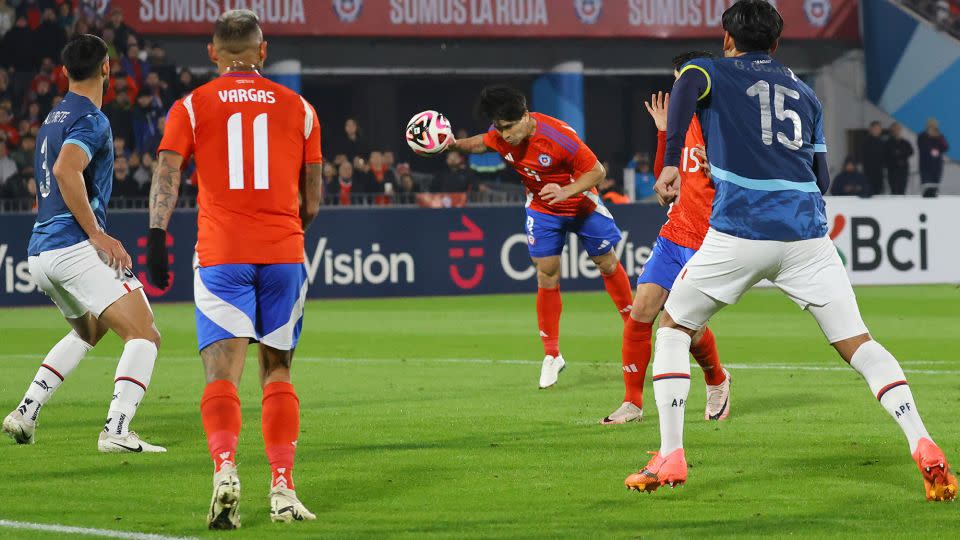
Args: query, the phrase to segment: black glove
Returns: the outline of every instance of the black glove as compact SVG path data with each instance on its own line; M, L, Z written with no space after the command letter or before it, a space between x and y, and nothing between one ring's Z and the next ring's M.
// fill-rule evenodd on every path
M150 228L148 236L147 245L146 262L149 281L156 286L162 289L166 289L169 285L168 256L166 245L166 231L158 228Z

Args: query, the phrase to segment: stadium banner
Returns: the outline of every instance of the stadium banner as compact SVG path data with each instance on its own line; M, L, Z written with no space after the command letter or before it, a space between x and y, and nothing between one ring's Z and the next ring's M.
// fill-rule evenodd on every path
M114 0L102 2L104 9L120 7L128 24L143 34L210 35L213 21L227 9L249 8L259 14L267 36L462 38L508 37L513 38L559 38L582 37L611 38L720 38L722 12L736 0ZM857 0L778 0L777 4L786 21L784 37L788 39L837 39L856 40L859 36Z
M535 271L528 256L524 209L513 207L468 207L440 209L404 208L348 209L324 208L306 235L305 250L310 298L346 298L511 293L530 292L536 289ZM960 227L959 199L872 199L831 198L828 202L830 233L855 284L960 283L960 250L956 250L955 236ZM134 271L154 301L192 301L192 263L196 232L196 214L192 211L176 211L169 227L172 283L166 292L148 285L145 274L147 214L138 212L114 212L109 216L108 231L125 244L134 261ZM31 215L0 215L0 306L46 305L49 301L39 293L29 273L25 247L34 221ZM655 204L611 205L610 209L623 232L623 239L616 249L629 275L635 278L643 269L666 213ZM562 255L562 286L564 290L604 290L596 268L572 234Z

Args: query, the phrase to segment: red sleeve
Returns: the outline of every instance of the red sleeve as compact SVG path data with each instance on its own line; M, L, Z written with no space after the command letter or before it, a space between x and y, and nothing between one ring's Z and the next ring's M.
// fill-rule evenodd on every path
M309 164L313 164L322 163L323 159L321 148L321 130L315 109L305 100L303 100L306 115L305 124L310 126L305 133L304 163Z
M161 151L171 151L177 153L186 160L193 153L194 139L194 135L188 112L182 100L178 100L172 107L169 112L167 118L163 136L158 149L158 153Z
M657 141L657 148L653 171L655 177L659 178L661 172L664 166L664 159L666 147L666 138L667 134L666 131L658 131Z
M484 134L483 141L484 145L489 148L495 151L498 147L497 142L497 131L492 127Z

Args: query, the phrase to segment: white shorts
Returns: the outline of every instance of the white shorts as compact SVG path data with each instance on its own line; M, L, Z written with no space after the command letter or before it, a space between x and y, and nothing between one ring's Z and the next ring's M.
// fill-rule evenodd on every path
M790 297L801 308L811 312L830 344L867 333L847 274L834 245L827 237L790 242L741 239L710 228L702 246L677 277L664 308L672 319L684 327L699 330L718 311L726 305L736 303L745 292L763 279L767 279Z
M31 276L41 290L52 299L66 318L75 319L89 312L98 318L105 309L127 293L142 288L142 283L128 270L118 273L104 262L88 240L71 246L43 252L36 256L29 256L28 261Z

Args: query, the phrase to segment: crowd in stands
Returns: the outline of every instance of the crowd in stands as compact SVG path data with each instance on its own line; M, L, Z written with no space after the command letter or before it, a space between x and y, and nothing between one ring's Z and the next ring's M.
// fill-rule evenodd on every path
M73 0L0 0L0 145L0 211L29 210L36 207L35 155L38 131L48 112L59 103L69 88L58 56L66 41L78 33L94 33L108 43L111 74L101 107L112 126L115 155L112 207L144 208L154 170L156 151L164 131L166 113L176 100L204 82L204 77L170 63L163 47L144 38L126 24L121 10L115 8L103 16L89 6L96 3ZM332 205L359 205L418 204L422 193L448 193L473 195L490 193L506 169L499 156L446 154L446 169L434 175L413 172L408 163L397 163L393 151L369 147L356 120L348 119L341 131L324 127L324 156L325 203ZM195 168L188 162L181 185L181 200L189 205L196 193ZM506 191L517 191L520 182Z
M847 158L842 171L834 178L830 189L832 195L868 197L881 194L902 195L906 193L910 172L909 161L916 151L918 155L921 193L925 197L937 197L939 190L939 185L943 175L945 155L949 148L948 142L939 129L939 122L935 119L929 119L924 133L919 134L915 145L904 136L902 126L898 123L893 123L885 131L880 122L871 122L857 154Z
M906 6L918 14L937 25L942 30L960 38L960 0L900 0L900 3Z

